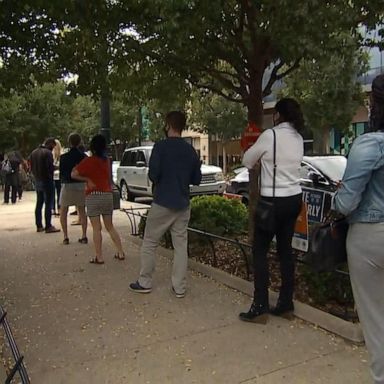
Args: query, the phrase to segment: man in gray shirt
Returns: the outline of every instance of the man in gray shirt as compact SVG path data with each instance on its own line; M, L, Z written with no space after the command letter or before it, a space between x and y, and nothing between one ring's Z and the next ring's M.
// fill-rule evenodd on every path
M186 287L186 277L188 256L187 247L187 229L190 216L189 185L199 185L201 181L200 161L194 148L180 136L186 125L186 119L184 113L177 111L172 111L166 115L165 133L167 137L154 145L149 163L149 176L154 186L154 199L147 218L144 238L141 250L141 267L139 279L135 282L130 284L130 289L135 292L142 293L150 293L152 289L152 277L155 267L155 251L161 238L167 230L171 231L172 241L174 249L174 256L172 276L172 292L179 298L185 297Z

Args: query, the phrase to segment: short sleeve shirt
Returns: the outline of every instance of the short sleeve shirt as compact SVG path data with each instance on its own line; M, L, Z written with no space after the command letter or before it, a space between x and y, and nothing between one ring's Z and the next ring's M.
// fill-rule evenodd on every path
M92 181L97 187L90 189L87 185L86 190L87 195L93 192L112 192L110 170L110 164L109 160L105 158L101 158L97 156L91 156L83 159L75 168L81 176L86 177L92 180Z

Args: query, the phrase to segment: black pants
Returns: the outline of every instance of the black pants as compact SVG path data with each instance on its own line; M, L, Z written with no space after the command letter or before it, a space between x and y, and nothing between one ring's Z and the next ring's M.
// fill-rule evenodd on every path
M277 253L280 262L281 282L280 294L279 299L284 302L292 301L294 288L294 276L295 266L291 244L296 220L300 212L302 204L302 194L287 197L265 198L275 203L275 218L276 225L273 232L263 230L257 227L257 223L255 223L255 231L253 247L254 277L254 300L256 304L269 307L268 291L269 281L269 272L267 256L272 239L276 234L277 248Z
M9 199L10 193L11 191L11 201L13 204L16 203L17 198L18 180L18 175L15 171L14 173L6 175L5 176L4 200L5 203L9 203Z
M17 195L17 191L18 187L14 185L10 185L10 184L6 182L5 184L4 193L4 201L5 203L9 203L9 196L11 191L11 201L13 204L16 203Z

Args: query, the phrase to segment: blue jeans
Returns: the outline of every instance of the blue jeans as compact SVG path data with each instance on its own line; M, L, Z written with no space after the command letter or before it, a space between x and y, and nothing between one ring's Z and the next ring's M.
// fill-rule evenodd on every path
M52 227L51 221L52 211L52 203L54 191L54 185L53 180L50 181L36 181L35 187L37 196L35 212L35 221L37 228L43 228L42 219L42 208L45 203L45 229Z

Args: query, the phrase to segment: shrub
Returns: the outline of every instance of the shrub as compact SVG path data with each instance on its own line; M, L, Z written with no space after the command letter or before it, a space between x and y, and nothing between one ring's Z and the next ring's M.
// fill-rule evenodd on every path
M349 277L348 275L342 275L332 272L314 273L312 269L307 266L301 266L301 276L308 288L308 294L316 304L323 305L331 301L335 301L340 304L347 305L353 303L353 295Z
M192 199L191 204L191 212L190 227L219 235L225 236L237 235L245 233L247 229L248 215L248 210L239 200L233 199L228 199L221 196L197 196Z

